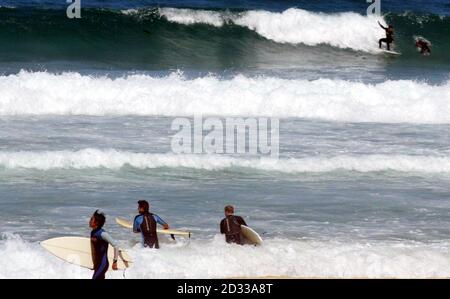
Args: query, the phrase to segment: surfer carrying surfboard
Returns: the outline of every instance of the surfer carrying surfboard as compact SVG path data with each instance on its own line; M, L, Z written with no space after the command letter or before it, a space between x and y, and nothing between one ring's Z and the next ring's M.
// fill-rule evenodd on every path
M138 209L139 215L136 216L133 222L133 232L142 234L142 242L144 247L153 248L159 249L159 245L157 233L157 224L163 225L164 229L169 229L169 225L157 215L149 212L150 204L145 200L138 200Z
M94 273L91 279L105 279L105 275L109 267L108 254L108 247L109 245L113 246L114 250L114 257L112 267L113 270L117 270L117 261L119 253L119 248L116 243L107 232L103 230L103 226L106 220L105 214L99 213L97 209L90 219L89 224L90 228L92 228L91 235L91 245L93 264Z
M393 43L394 39L394 29L392 25L388 25L388 27L384 27L380 22L377 23L381 26L380 27L384 29L386 33L386 38L381 38L379 41L379 46L380 50L382 47L382 43L386 43L387 50L390 51L390 44Z
M221 234L225 234L225 238L227 243L234 243L242 245L244 244L244 239L242 235L242 230L241 225L247 225L243 218L239 216L234 215L234 207L230 205L226 205L224 209L225 217L220 224L220 230Z

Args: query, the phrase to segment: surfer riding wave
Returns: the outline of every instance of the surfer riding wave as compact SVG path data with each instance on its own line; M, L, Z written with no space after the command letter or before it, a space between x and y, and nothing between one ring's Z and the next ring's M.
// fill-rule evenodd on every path
M394 28L392 25L388 25L388 27L384 27L379 21L378 23L382 29L384 29L386 33L386 38L381 38L379 41L379 46L380 50L382 47L382 43L386 43L387 50L390 51L390 45L393 43L394 39Z

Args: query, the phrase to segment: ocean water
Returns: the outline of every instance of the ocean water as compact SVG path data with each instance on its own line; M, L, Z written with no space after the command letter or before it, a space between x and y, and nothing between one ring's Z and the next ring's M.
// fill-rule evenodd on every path
M409 278L450 276L450 8L448 1L382 1L383 17L365 16L367 4L364 0L324 1L82 1L82 19L67 19L64 2L53 0L0 0L0 230L0 278L90 278L91 271L72 266L52 256L40 247L39 241L58 236L89 234L88 219L96 208L107 214L106 228L134 258L136 264L125 272L108 272L107 278L211 278L256 276ZM171 146L176 131L171 129L174 118L185 117L192 121L195 114L206 117L270 117L279 119L279 158L268 155L175 154ZM174 228L192 230L192 239L177 238L176 243L162 236L162 250L145 250L139 246L139 237L114 224L114 217L134 217L137 199L147 198L156 212ZM218 227L226 204L231 204L265 240L262 247L226 245ZM377 53L377 40L385 34L377 25L377 20L395 25L397 58ZM432 42L432 56L422 57L414 47L414 36L423 36Z

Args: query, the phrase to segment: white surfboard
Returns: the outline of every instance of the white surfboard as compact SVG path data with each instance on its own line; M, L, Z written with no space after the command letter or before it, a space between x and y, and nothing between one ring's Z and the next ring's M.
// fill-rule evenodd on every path
M380 49L380 52L385 54L396 55L401 55L401 53L394 51L392 51L384 49Z
M50 239L40 242L40 245L52 254L65 261L76 265L90 269L93 269L93 262L92 257L91 242L90 238L82 237L59 237ZM126 269L132 265L132 260L125 251L120 251L117 263L118 269ZM109 246L108 251L109 268L111 271L114 255L114 250L112 246Z
M241 225L241 228L243 236L244 236L249 243L256 245L262 245L263 241L261 237L260 237L258 233L249 227L244 225Z
M170 229L157 229L157 233L173 235L177 235L190 238L191 236L191 232L187 231L183 231ZM121 218L116 218L116 223L125 228L129 229L133 229L133 225L132 222L125 220Z

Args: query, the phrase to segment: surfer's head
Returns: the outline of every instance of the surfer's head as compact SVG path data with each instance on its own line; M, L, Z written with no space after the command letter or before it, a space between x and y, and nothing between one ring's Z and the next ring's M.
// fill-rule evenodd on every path
M225 206L224 211L226 216L233 215L234 213L234 207L230 205L226 205L228 206Z
M101 228L102 228L105 222L106 218L104 214L99 212L96 210L92 216L89 223L89 226L94 229Z
M147 213L149 213L149 203L145 200L139 200L138 203L138 210L140 214Z

